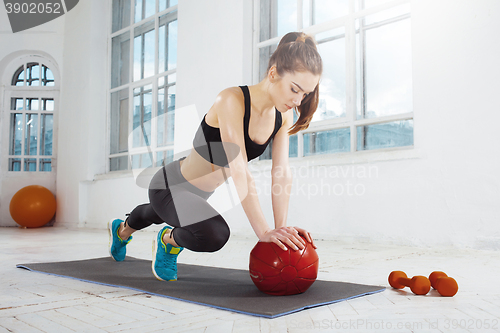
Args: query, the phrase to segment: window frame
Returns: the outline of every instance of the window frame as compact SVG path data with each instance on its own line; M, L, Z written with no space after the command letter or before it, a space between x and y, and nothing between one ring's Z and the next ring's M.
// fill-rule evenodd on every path
M160 21L163 16L176 12L174 21L178 19L178 5L171 6L159 12L160 0L155 0L155 14L147 17L135 23L135 11L134 0L126 0L130 2L130 20L129 25L113 32L113 1L109 1L109 5L110 21L108 27L108 45L110 45L110 49L108 53L107 98L107 114L106 159L106 173L128 173L132 171L132 160L133 156L139 156L147 153L152 155L153 159L152 163L154 168L156 166L158 153L174 149L174 144L157 147L157 142L158 126L157 122L158 110L158 97L159 79L163 77L165 81L164 86L167 86L167 76L176 75L177 70L177 66L173 69L161 72L159 72L159 29L161 25ZM111 153L111 114L112 108L111 94L128 88L128 137L133 132L134 96L134 89L147 86L152 85L151 126L151 141L149 146L137 147L132 148L129 144L127 152ZM134 80L134 47L135 33L136 29L148 24L154 20L154 41L155 45L154 58L154 74L150 77ZM129 33L129 61L128 78L127 83L111 88L113 71L113 55L112 48L113 38L118 37L124 33ZM127 169L111 171L111 159L127 156ZM166 102L168 97L164 96ZM144 37L141 42L144 43ZM166 104L165 108L169 108Z
M414 125L413 130L413 145L367 150L357 150L357 127L372 125L397 121L414 120L414 111L410 112L372 118L357 119L357 98L356 47L356 31L355 26L356 20L398 6L411 3L411 0L395 0L368 8L356 11L362 0L348 0L349 11L347 15L303 28L303 0L297 0L297 30L314 36L320 33L329 31L339 28L345 27L346 67L346 117L329 119L311 123L308 129L297 132L298 150L297 157L290 157L290 159L309 159L321 156L322 159L331 157L340 158L351 158L358 155L378 155L385 160L388 156L383 156L379 153L406 151L414 150L416 138ZM342 129L349 128L350 132L350 152L345 152L304 155L304 134L328 130ZM261 48L273 45L277 45L283 36L277 36L261 42L260 37L260 20L261 0L254 0L254 9L253 58L253 83L260 82L259 74L260 58L259 52ZM412 17L410 13L389 19L393 22ZM384 23L376 23L369 27L390 24L384 21ZM411 158L415 154L404 152L403 155ZM365 48L363 48L363 65L365 61ZM309 15L313 16L313 10L309 9ZM362 75L364 76L364 66L362 66ZM363 86L367 82L363 77Z
M31 158L36 160L36 171L28 171L24 170L24 161L21 165L21 170L17 171L9 171L9 165L5 164L0 169L1 171L5 166L5 175L10 176L28 174L56 174L57 168L58 132L59 107L60 77L58 69L54 62L44 55L32 54L28 54L20 57L9 64L5 69L2 81L4 85L2 97L3 99L4 111L0 118L0 124L4 128L8 128L9 134L4 138L8 139L4 148L5 156L2 160L8 162L10 158L19 158L23 160ZM53 116L52 155L40 155L41 148L40 143L37 143L37 155L25 155L25 114L36 114L40 116L38 120L38 136L40 135L42 114L50 114ZM39 78L39 85L35 86L27 85L18 86L12 84L15 75L18 76L18 71L22 65L26 74L27 66L29 63L37 63L41 74L43 66L47 67L52 72L54 85L50 86L41 86L42 77ZM12 113L18 113L22 114L23 120L21 155L11 155L9 150L11 129L10 126L6 127L2 120L10 123L10 118ZM52 99L54 103L53 110L49 111L40 110L41 106L39 104L39 110L26 110L24 103L23 110L13 111L10 106L12 98L23 98L23 104L26 99ZM51 171L40 171L40 159L51 159ZM26 82L26 75L23 80Z

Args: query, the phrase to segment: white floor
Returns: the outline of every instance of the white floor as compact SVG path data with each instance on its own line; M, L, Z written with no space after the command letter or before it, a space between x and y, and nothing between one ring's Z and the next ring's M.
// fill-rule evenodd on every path
M433 249L362 243L317 241L320 263L320 279L380 285L389 288L385 292L304 311L274 319L264 319L150 295L138 292L26 271L15 267L20 263L74 260L108 255L108 236L106 230L50 228L30 229L0 228L0 332L196 332L396 332L500 332L500 252L482 251L466 249ZM458 294L451 298L440 297L436 290L425 296L414 296L409 290L397 291L388 286L387 277L392 270L403 270L409 275L427 275L434 270L442 270L456 279L460 287ZM229 242L221 251L211 254L184 251L179 258L179 262L245 269L248 264L248 255L257 239L232 236ZM129 255L151 260L151 243L155 230L137 232L129 246Z

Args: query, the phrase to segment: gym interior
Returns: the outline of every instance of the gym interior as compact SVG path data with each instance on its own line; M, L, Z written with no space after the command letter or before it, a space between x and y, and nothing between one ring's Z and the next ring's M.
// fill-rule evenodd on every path
M494 278L500 274L500 169L499 139L500 101L497 97L500 73L500 2L493 0L288 0L82 0L64 15L33 28L13 33L6 10L0 7L0 264L0 332L336 332L457 332L498 331L500 326L500 291ZM87 259L108 256L107 222L114 217L124 219L126 213L149 198L143 178L190 151L195 130L221 90L233 86L257 84L264 76L268 60L284 33L298 30L314 36L324 64L318 109L308 129L290 137L289 161L293 176L287 225L306 228L314 236L320 261L318 279L376 285L388 288L381 293L308 309L274 319L260 318L144 293L20 270L16 264ZM218 253L183 252L178 258L181 263L248 270L248 256L257 239L240 204L232 182L228 181L208 200L230 225L231 239ZM29 185L42 185L53 193L57 203L54 217L41 228L23 228L11 217L10 202L19 190ZM457 281L459 289L454 297L442 297L434 290L424 296L390 287L387 276L394 270L403 271L410 277L442 270ZM273 225L271 149L249 164L266 220ZM151 241L161 225L136 233L126 255L151 260Z

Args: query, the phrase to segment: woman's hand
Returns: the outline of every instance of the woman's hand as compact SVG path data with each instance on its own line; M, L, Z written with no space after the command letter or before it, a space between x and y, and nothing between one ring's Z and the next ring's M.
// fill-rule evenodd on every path
M313 247L315 249L317 249L316 245L315 245L312 237L310 233L304 229L298 227L294 227L294 229L298 231L299 235L303 236Z
M260 241L265 242L272 242L276 244L281 248L286 251L287 250L287 246L295 250L304 249L306 244L303 239L299 236L299 232L296 228L292 227L282 227L275 229L266 231L260 238ZM304 231L306 230L300 229Z

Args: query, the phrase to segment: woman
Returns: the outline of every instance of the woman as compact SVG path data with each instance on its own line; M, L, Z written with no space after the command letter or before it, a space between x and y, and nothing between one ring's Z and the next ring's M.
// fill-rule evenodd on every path
M288 162L288 136L308 127L318 104L319 82L322 71L322 61L312 37L300 32L292 32L284 36L269 61L266 77L259 83L253 86L234 87L226 89L218 95L214 104L203 118L193 143L194 147L188 156L172 162L157 172L150 183L149 192L150 203L138 206L129 215L125 222L118 219L109 222L111 256L118 261L125 259L126 247L134 232L153 224L167 223L155 239L155 255L152 266L153 273L160 280L173 281L177 279L177 255L185 248L201 252L213 252L222 248L227 241L230 233L227 223L206 201L214 191L228 177L232 177L243 208L259 240L265 242L273 242L285 250L289 247L294 250L303 249L306 245L300 234L314 246L310 233L300 227L287 227L286 223L292 177ZM272 179L273 189L278 188L272 195L275 228L271 229L265 219L259 203L253 178L247 166L248 161L261 155L272 138ZM293 124L293 109L299 113L299 119Z

